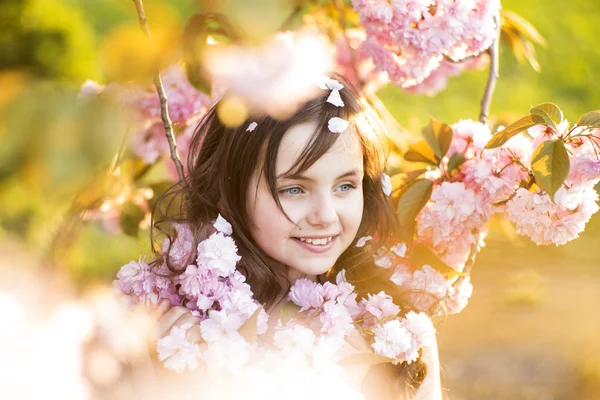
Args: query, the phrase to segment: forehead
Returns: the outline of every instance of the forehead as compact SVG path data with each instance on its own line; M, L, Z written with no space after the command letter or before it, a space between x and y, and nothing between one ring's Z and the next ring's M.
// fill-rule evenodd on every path
M305 171L301 173L305 175L329 173L335 174L340 171L346 172L350 169L362 169L363 163L363 153L361 144L356 134L350 128L342 133L337 133L325 132L324 134L336 135L337 139L331 148L319 159ZM313 137L318 127L316 122L311 121L292 126L283 136L279 149L276 162L276 176L287 172L294 166L298 159Z

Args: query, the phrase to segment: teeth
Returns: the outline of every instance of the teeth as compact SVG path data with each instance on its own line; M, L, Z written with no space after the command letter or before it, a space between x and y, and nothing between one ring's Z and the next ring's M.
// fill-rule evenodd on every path
M307 238L297 238L300 240L307 243L315 245L324 245L328 243L332 240L333 237L329 237L325 238L313 238L315 239Z

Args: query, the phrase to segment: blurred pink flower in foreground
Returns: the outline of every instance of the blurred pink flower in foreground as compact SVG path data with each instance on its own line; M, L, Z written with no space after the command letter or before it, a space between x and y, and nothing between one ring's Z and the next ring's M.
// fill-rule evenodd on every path
M332 56L333 50L327 40L323 35L309 31L279 33L259 48L253 48L233 46L213 46L205 60L206 65L213 79L214 85L229 94L240 97L252 113L266 113L272 116L282 118L295 112L296 108L318 91L317 83L332 70L333 64Z

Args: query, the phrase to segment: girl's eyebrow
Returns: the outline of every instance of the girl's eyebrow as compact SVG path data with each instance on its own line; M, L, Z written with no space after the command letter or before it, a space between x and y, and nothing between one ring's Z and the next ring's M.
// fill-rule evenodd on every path
M303 175L299 173L288 175L286 172L277 176L276 180L283 179L301 180L314 182L315 179ZM338 176L335 180L337 180L348 177L362 177L363 173L362 169L353 169Z

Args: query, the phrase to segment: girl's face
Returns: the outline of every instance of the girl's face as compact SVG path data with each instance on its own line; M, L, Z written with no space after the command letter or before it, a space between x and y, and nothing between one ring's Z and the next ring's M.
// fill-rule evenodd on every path
M301 274L316 275L324 273L333 266L341 254L348 248L355 238L361 222L363 211L363 151L358 139L350 129L343 133L330 133L339 137L335 144L309 168L298 176L282 177L292 167L311 138L317 127L313 121L292 126L285 134L280 145L276 162L277 190L281 205L293 223L281 211L272 197L265 179L257 168L253 173L247 195L248 212L252 222L250 229L253 239L268 257L291 268L291 276Z

